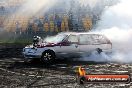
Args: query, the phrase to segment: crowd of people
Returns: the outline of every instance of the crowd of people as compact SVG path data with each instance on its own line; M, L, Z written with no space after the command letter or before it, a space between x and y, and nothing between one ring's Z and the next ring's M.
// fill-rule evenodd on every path
M7 3L11 6L4 6L4 4L0 4L0 28L4 29L7 32L13 32L13 33L21 35L22 34L31 34L38 33L55 32L72 31L88 31L92 29L96 24L97 21L100 20L100 16L105 6L109 4L104 4L107 2L99 2L93 7L91 8L87 3L87 6L82 6L75 0L69 0L67 5L62 7L61 5L62 3L56 5L50 10L43 14L39 15L39 13L36 14L38 15L28 16L24 16L16 13L18 8L22 7L21 6L21 3L25 0L8 0L12 2ZM65 2L66 1L62 1L64 5ZM66 10L69 9L68 11ZM61 14L60 12L61 10Z
M15 16L15 18L11 17L10 17L5 21L3 17L3 20L1 22L1 27L6 28L4 29L8 32L13 32L18 34L25 33L32 34L30 33L43 32L55 32L72 31L79 31L81 29L83 31L87 31L91 29L92 27L92 22L91 18L86 17L81 19L79 23L82 25L79 28L78 24L72 25L70 24L73 24L73 20L75 19L70 18L66 15L64 14L58 15L54 14L56 15L51 14L51 15L44 16L38 17L33 17L35 16L28 18L29 17L19 16ZM1 18L2 20L2 17Z

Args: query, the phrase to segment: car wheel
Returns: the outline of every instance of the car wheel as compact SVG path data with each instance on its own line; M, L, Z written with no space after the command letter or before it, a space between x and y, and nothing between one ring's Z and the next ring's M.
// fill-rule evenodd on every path
M54 61L55 57L55 55L53 51L45 51L42 55L41 60L44 62L49 63Z
M102 49L98 48L96 50L98 54L101 54L103 52Z

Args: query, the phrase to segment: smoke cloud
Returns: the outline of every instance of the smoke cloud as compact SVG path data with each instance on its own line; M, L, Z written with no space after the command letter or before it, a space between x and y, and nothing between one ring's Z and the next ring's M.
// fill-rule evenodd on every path
M90 7L94 7L96 5L96 3L98 3L100 0L78 0L80 4L86 6L89 5ZM102 0L101 0L102 1Z
M25 14L26 15L35 15L41 12L42 13L46 12L47 11L56 3L57 3L58 0L38 0L40 1L36 0L26 0L23 5L22 5L20 9L19 8L17 12L19 15L19 13L23 15Z
M132 8L132 4L131 6L132 1L130 0L120 0L120 4L119 2L118 4L111 7L105 9L104 13L102 14L101 19L98 23L98 27L95 29L93 29L97 32L105 34L112 42L113 44L113 51L112 56L111 56L108 58L106 58L110 61L126 63L131 63L132 61L132 46L131 48L132 40L131 42L132 34L132 11L131 13L130 8Z

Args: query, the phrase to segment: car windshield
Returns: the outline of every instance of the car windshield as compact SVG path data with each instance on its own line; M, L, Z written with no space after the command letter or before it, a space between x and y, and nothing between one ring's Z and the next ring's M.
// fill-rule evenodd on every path
M63 34L59 34L59 35L48 37L44 39L44 42L53 43L58 43L62 41L67 35Z

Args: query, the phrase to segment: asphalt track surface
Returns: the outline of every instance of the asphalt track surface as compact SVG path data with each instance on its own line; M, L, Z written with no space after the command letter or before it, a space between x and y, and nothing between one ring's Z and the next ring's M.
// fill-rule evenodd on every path
M129 84L123 83L104 83L91 83L89 84L87 83L83 85L79 85L77 82L77 70L78 66L84 66L86 69L87 67L88 74L128 74L132 75L132 64L111 63L103 63L78 61L59 60L49 65L41 62L38 60L34 60L27 63L23 61L23 58L21 53L22 49L23 48L9 48L5 47L0 49L0 88L132 88L132 82L128 83Z

